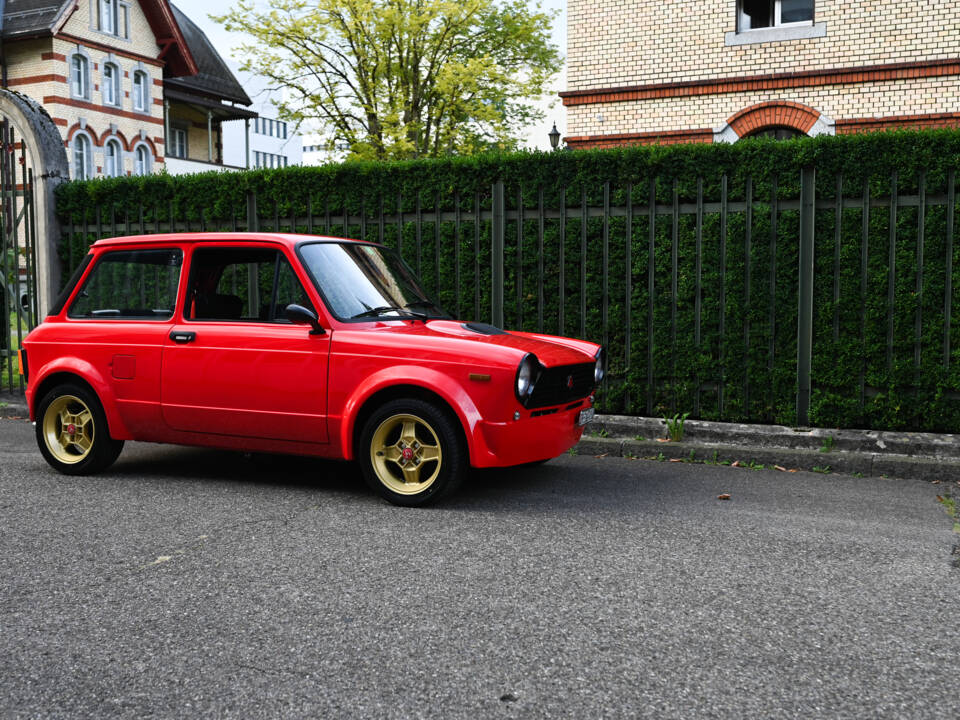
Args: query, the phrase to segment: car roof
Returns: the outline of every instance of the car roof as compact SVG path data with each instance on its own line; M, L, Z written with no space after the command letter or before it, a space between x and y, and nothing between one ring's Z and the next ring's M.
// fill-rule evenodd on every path
M303 242L319 240L352 243L361 243L365 241L335 237L302 234L255 232L187 232L183 233L164 233L145 235L134 235L100 239L92 244L92 248L132 244L157 244L207 242L268 241L292 248Z

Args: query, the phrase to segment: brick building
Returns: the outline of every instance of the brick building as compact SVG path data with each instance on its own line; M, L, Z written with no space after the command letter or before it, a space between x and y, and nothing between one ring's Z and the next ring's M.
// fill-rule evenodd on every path
M960 127L960 2L906 3L888 0L568 0L568 90L559 94L567 110L567 145L574 148L653 143L733 142L747 135L839 134L896 128Z
M3 5L0 57L3 86L20 92L40 102L63 134L73 179L152 173L167 164L171 172L188 172L222 165L220 123L225 120L256 117L243 107L251 102L202 32L166 0L7 0Z

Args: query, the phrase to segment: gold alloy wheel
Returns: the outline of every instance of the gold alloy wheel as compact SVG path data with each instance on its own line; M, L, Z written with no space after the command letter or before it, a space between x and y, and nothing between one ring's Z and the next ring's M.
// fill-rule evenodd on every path
M93 414L83 401L72 395L63 395L58 397L47 407L42 420L44 437L47 448L58 461L65 464L75 464L85 459L89 454L93 446L95 428Z
M438 436L432 427L420 417L408 414L398 414L385 419L374 432L370 444L370 453L372 466L380 482L390 490L400 495L413 495L423 492L436 481L442 467L442 453Z

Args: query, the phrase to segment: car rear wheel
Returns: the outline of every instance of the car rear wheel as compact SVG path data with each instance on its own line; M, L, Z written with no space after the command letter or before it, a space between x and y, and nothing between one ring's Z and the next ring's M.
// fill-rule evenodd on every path
M402 506L421 506L455 490L462 482L467 463L465 447L458 427L448 414L432 403L417 398L392 400L376 410L364 425L357 454L366 480L369 486L390 502Z
M39 449L48 463L62 474L81 475L95 473L107 468L116 460L123 448L123 441L113 440L109 435L106 418L102 406L96 396L88 389L76 384L63 384L57 386L45 395L38 406L36 432Z

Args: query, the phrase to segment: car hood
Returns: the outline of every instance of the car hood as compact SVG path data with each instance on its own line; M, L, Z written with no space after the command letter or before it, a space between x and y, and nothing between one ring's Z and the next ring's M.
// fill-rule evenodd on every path
M488 325L447 320L429 320L425 322L377 322L362 329L342 329L335 332L336 341L373 343L383 352L402 352L407 355L421 357L425 354L454 357L463 360L475 360L513 366L527 353L533 353L544 367L568 365L592 362L599 346L590 342L541 334L512 331L503 331Z

